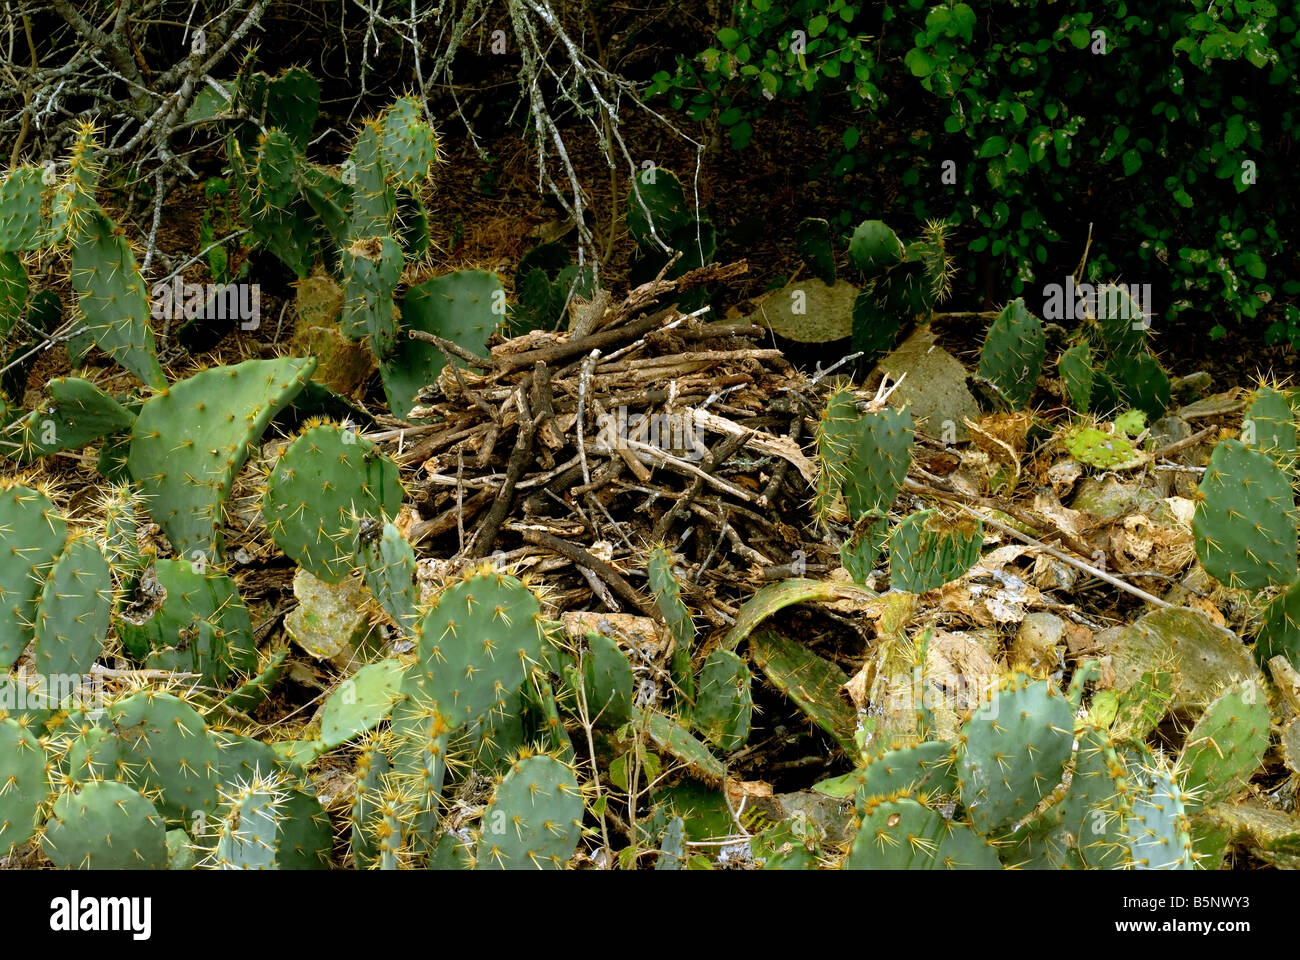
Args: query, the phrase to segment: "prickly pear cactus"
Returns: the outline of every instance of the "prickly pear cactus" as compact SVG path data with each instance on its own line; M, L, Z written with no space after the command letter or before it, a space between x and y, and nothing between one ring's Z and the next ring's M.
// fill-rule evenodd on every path
M235 475L268 424L303 388L315 367L315 359L282 358L273 360L249 360L234 366L211 368L158 392L143 405L134 427L126 466L147 500L152 518L161 525L179 557L217 563L222 553L221 510Z
M990 700L980 706L962 728L957 756L961 798L976 829L985 835L1009 826L1030 813L1061 781L1064 769L1073 752L1073 712L1069 701L1047 681L1032 681L1020 674L1002 678L997 691Z
M1185 809L1186 795L1179 788L1172 771L1158 765L1135 771L1136 787L1132 796L1131 811L1124 821L1123 834L1128 846L1128 863L1134 870L1172 870L1193 868L1193 847L1190 822Z
M862 815L862 821L850 852L841 868L854 870L915 870L1000 869L995 846L964 823L948 820L913 797L904 795L893 799L878 799L866 803Z
M109 631L113 604L113 586L108 563L96 544L89 537L73 537L50 570L42 589L35 622L34 662L39 673L48 677L66 677L86 674L100 653Z
M1278 655L1286 657L1293 667L1300 668L1300 583L1293 584L1274 598L1265 609L1255 648L1256 659L1262 665Z
M0 531L4 544L0 551L0 669L9 669L32 640L37 606L50 567L62 552L67 538L67 525L45 492L13 481L0 480Z
M679 693L679 707L688 715L695 698L695 688L691 665L691 658L695 637L695 629L690 613L681 598L681 589L673 573L673 557L666 549L659 547L651 551L647 560L647 576L660 614L672 637L674 645L671 663L674 683Z
M415 585L416 563L413 549L394 524L373 519L364 519L361 523L358 535L358 550L364 569L366 584L394 624L404 633L412 633L418 617L416 589Z
M692 725L706 740L725 752L735 751L744 745L748 737L753 709L750 672L744 661L731 651L715 650L704 661L696 680L696 703L691 715Z
M476 858L478 868L515 869L560 869L572 857L582 833L583 801L573 769L556 758L543 754L519 758L497 786L491 802L482 815Z
M871 803L900 793L934 795L956 793L957 787L954 744L944 741L934 740L892 750L885 750L867 757L863 767L850 776L855 785L854 798L860 814Z
M153 803L143 794L127 784L108 779L69 785L55 800L41 835L43 853L59 868L104 870L127 869L166 869L168 862L165 825Z
M136 417L115 400L88 381L76 378L56 378L48 383L49 404L33 411L15 427L21 459L29 460L62 450L76 449L104 436L129 429Z
M994 384L1014 409L1025 406L1031 398L1041 371L1046 349L1042 322L1025 308L1023 297L1007 305L991 325L981 352L979 375Z
M358 526L362 519L395 515L401 504L402 494L397 467L369 441L357 435L352 429L326 424L311 425L286 448L269 477L263 499L263 514L269 533L284 552L315 577L333 583L352 572Z
M587 649L582 662L582 672L587 714L592 721L608 727L616 727L630 719L634 682L633 670L627 656L612 638L600 633L593 633L586 636Z
M982 524L977 520L960 519L955 522L947 521L937 510L925 510L910 515L895 527L890 538L890 568L891 584L896 588L919 594L937 588L958 578L978 561L983 541Z
M160 812L170 820L186 824L200 811L209 816L216 807L221 761L219 749L198 712L176 696L147 689L110 704L103 725L90 730L70 746L67 765L73 779L119 778L156 797Z
M1197 556L1209 574L1230 587L1255 589L1269 585L1287 585L1297 577L1297 510L1290 480L1269 456L1250 449L1237 440L1225 439L1215 446L1201 483L1193 523L1193 536Z
M1191 813L1241 792L1252 775L1260 766L1269 741L1270 718L1265 694L1253 678L1233 682L1207 709L1189 733L1175 769L1181 774L1184 807Z
M1251 448L1267 454L1285 468L1295 464L1297 452L1297 436L1296 415L1291 401L1285 393L1275 387L1265 385L1255 392L1243 423L1242 440Z
M38 811L48 794L46 758L41 744L25 723L11 717L0 718L0 767L6 779L5 788L0 794L0 851L10 851L17 845L25 843L36 833Z
M1074 459L1086 465L1106 470L1133 464L1140 462L1140 453L1132 441L1119 432L1107 432L1095 427L1073 427L1064 434L1063 442L1067 450Z
M1058 370L1065 390L1070 402L1079 413L1088 413L1093 389L1094 371L1092 354L1088 343L1079 343L1065 350L1061 355L1058 362Z
M223 685L232 672L248 673L257 665L257 654L249 614L231 578L217 568L181 560L158 560L153 569L153 580L165 594L157 607L140 614L126 610L119 621L119 633L127 650L150 668L198 673L208 684Z

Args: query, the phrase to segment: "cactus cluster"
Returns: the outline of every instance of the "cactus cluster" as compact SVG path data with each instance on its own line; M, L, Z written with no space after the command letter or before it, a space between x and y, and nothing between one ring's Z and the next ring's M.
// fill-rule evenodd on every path
M856 227L849 244L849 259L863 276L865 281L852 306L852 348L864 352L866 360L873 360L891 349L905 323L920 316L928 316L933 307L947 295L953 271L946 249L947 225L937 221L928 223L919 239L905 245L889 226L878 220L866 220Z

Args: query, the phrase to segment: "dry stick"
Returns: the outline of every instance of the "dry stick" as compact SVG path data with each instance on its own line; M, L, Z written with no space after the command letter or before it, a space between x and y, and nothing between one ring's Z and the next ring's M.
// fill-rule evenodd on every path
M479 356L455 343L454 342L422 330L412 329L408 331L409 338L432 344L438 347L444 352L453 354L471 364L484 369L490 369L494 366L492 360Z
M1152 461L1162 459L1195 445L1217 434L1219 428L1215 426L1210 426L1184 439L1171 443L1152 452L1151 457Z
M697 475L686 492L669 510L664 513L656 524L651 539L656 542L662 541L675 519L686 514L689 510L689 504L697 498L704 488L705 479ZM727 435L715 445L702 467L703 474L712 475L727 460L743 446L748 438L745 434Z
M732 496L747 502L752 502L756 499L751 493L707 473L689 462L673 456L653 445L628 438L622 442L635 451L641 451L660 461L666 466L678 472L702 479L707 483Z
M609 564L595 557L585 550L569 542L539 530L525 529L521 532L526 542L549 549L590 570L598 576L621 598L644 616L656 616L658 611L647 604L637 592L619 572Z
M515 444L508 462L506 476L493 504L478 531L472 556L481 559L490 553L496 536L513 505L515 486L531 459L535 430L535 422L531 414L526 394L527 384L521 384L517 390L516 401L519 411L519 421Z
M434 335L433 343L441 353L462 391L473 403L477 407L486 414L493 423L499 426L501 422L500 414L494 410L476 393L470 390L463 377L458 366L453 361L449 352L444 344L450 343ZM413 334L418 331L412 331Z
M936 498L962 506L975 504L988 509L997 510L1010 516L1027 526L1037 529L1043 527L1042 521L1026 515L1024 511L1011 504L1003 504L991 499L964 494L953 490L942 490L924 485L908 477L905 483L905 489L912 493ZM1058 538L1079 556L1091 558L1093 554L1086 544L1060 528L1052 528L1043 539Z
M774 503L790 464L788 460L779 459L774 466L771 478L759 497L758 504L764 507L771 507ZM797 446L802 433L803 425L803 417L797 411L793 418L787 435L789 440Z
M990 526L1014 537L1024 543L1042 550L1057 559L1108 583L1123 591L1161 608L1172 608L1176 606L1119 579L1097 568L1029 536L1011 526L984 515L963 503L958 503L960 507Z
M530 367L539 361L549 364L595 350L602 350L625 341L635 339L657 328L675 311L670 307L655 312L623 326L605 330L588 336L517 354L498 357L496 366L499 371L505 373L525 367Z

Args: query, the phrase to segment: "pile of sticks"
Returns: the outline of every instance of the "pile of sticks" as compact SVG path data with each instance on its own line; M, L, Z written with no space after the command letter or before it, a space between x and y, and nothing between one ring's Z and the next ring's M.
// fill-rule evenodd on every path
M646 548L662 543L682 557L684 586L694 606L721 627L757 581L823 570L835 565L812 528L807 506L817 469L810 453L818 406L814 387L787 363L764 328L745 322L710 322L707 310L680 310L681 295L707 284L723 283L747 270L742 263L698 269L672 281L660 279L633 289L621 303L595 302L595 315L580 317L567 334L537 331L496 344L485 358L421 330L410 335L437 345L450 362L407 422L373 435L403 467L415 512L404 519L408 538L423 555L459 561L489 558L544 574L557 605L654 616L657 612L644 585Z

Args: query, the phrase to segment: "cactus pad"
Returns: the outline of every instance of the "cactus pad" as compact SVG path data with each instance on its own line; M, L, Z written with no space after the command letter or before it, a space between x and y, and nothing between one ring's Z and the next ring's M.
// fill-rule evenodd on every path
M362 518L396 514L402 499L397 467L370 442L349 429L323 424L309 427L286 448L268 479L263 501L263 513L269 533L284 552L314 576L333 584L352 571L358 524Z

